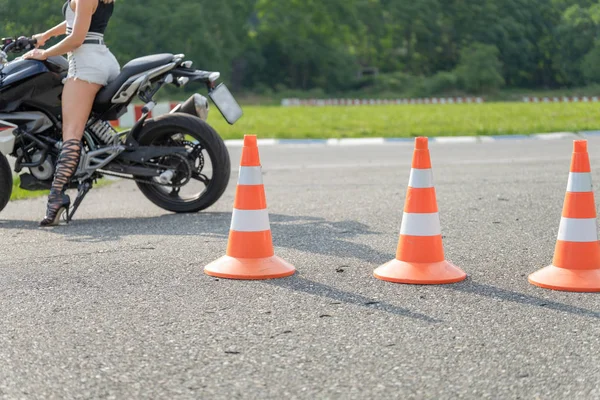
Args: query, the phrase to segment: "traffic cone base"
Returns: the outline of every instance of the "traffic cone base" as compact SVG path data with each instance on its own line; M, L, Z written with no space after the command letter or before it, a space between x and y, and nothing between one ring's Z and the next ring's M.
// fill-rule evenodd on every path
M573 292L600 292L600 269L583 270L581 269L569 269L561 268L551 265L536 272L530 275L528 280L531 284L548 289Z
M290 276L295 273L295 269L291 264L276 256L258 259L256 258L235 258L228 256L224 256L219 259L206 266L204 270L207 275L217 277L228 279L253 280L274 279Z
M459 282L466 279L467 274L451 263L447 261L432 263L417 263L405 262L395 259L377 268L374 272L374 276L378 279L395 283L414 284L446 284Z

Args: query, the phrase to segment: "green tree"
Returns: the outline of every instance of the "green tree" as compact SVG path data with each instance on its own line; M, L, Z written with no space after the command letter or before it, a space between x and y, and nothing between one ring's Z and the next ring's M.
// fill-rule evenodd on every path
M573 5L564 12L561 22L556 31L558 39L558 51L555 59L556 67L566 83L577 85L584 83L584 78L582 72L583 57L593 48L595 39L598 37L598 32L600 21L600 6L597 5L591 8L585 8L578 5Z
M257 4L257 14L260 21L257 30L257 38L263 50L263 56L269 61L261 72L263 82L274 83L279 82L293 88L308 89L314 87L332 87L343 85L345 80L349 79L356 63L348 49L352 41L352 28L344 21L353 21L354 2L346 0L330 0L326 2L318 0L259 0Z
M505 82L501 73L502 69L502 65L499 59L499 51L495 46L476 43L465 48L461 51L460 62L456 70L456 73L465 89L474 93L482 93L495 90L504 85Z
M600 83L600 42L596 42L594 46L590 52L584 57L582 64L582 71L584 78L585 76L586 83Z
M34 34L43 32L49 28L58 24L64 20L61 13L63 2L55 1L15 0L0 0L0 36L4 37L13 36L30 36Z
M592 71L596 41L600 39L600 6L597 0L264 0L125 0L117 0L114 16L107 32L107 43L122 65L132 58L160 52L184 53L198 68L219 70L235 90L259 88L323 89L331 92L366 87L373 91L397 90L431 92L452 90L454 83L452 72L460 64L459 71L474 70L485 64L484 85L479 87L478 79L471 79L470 91L501 86L497 71L507 86L536 88L584 84L595 76ZM0 0L0 36L30 35L41 32L63 20L61 9L65 0ZM375 67L385 75L377 79L356 80L356 73L362 67ZM478 42L496 49L494 57L477 47ZM465 55L474 49L483 54L480 58ZM463 86L470 74L463 73ZM398 84L409 79L410 85Z

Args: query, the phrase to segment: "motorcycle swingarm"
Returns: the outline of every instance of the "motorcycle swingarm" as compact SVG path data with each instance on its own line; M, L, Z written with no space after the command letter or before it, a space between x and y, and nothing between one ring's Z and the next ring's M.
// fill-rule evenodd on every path
M160 176L163 171L158 170L155 168L135 166L129 165L125 165L118 163L111 163L102 169L103 171L119 173L120 174L127 174L139 177L148 177L146 178L156 177Z
M118 158L120 160L137 163L144 162L159 157L170 155L175 153L187 156L189 151L184 147L167 147L145 146L139 146L132 149L128 149L119 155Z

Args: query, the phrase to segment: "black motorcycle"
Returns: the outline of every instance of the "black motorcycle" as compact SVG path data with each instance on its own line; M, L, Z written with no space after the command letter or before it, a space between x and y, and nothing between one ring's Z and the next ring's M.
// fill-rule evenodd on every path
M153 118L147 117L155 105L153 97L166 83L181 87L193 81L205 84L210 98L228 123L233 125L242 115L241 109L224 83L216 84L221 73L192 69L192 61L186 61L183 54L156 54L132 60L123 66L120 75L98 93L83 136L81 157L78 167L67 188L78 190L77 197L66 216L67 222L71 219L85 196L99 178L107 176L134 180L141 191L152 203L166 210L178 213L197 212L213 205L226 190L230 175L230 157L224 141L206 121L209 108L208 98L196 93L168 114ZM37 41L25 37L2 39L0 55L0 212L6 205L12 193L12 175L6 154L16 158L14 172L20 175L20 187L26 190L50 190L58 156L61 149L61 95L68 68L68 61L63 57L51 57L44 61L16 59L8 63L7 54L24 52L33 48ZM145 104L140 118L129 130L118 132L110 123L124 114L136 95Z

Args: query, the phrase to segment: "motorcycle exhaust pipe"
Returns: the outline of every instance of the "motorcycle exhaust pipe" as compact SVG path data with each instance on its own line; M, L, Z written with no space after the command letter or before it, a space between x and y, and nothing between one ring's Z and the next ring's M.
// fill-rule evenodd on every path
M199 94L195 94L183 103L178 105L172 110L169 112L172 113L181 112L196 116L205 121L207 120L209 109L209 103L207 98Z

